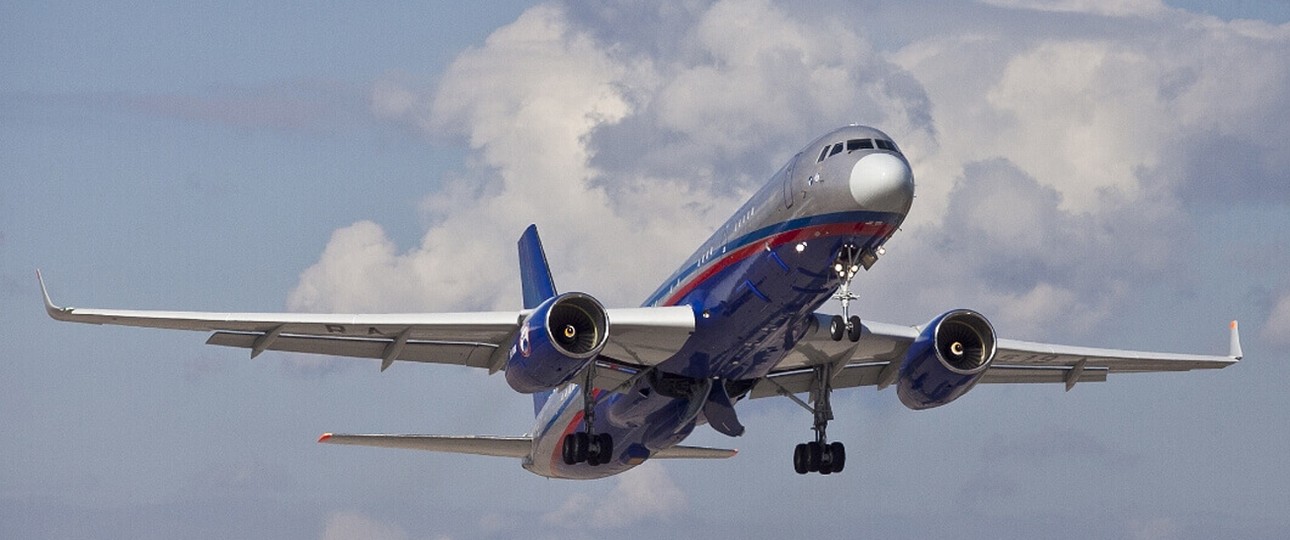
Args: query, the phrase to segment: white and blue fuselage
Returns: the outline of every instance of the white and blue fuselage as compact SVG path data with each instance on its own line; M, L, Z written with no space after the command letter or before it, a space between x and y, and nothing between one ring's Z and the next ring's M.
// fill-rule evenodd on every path
M692 336L676 354L633 382L629 390L617 392L594 391L594 430L614 437L613 456L597 465L565 463L560 456L566 435L584 429L584 393L576 382L540 395L531 451L523 467L545 477L586 479L610 476L634 467L661 450L677 445L700 423L715 421L705 416L705 405L714 399L730 405L786 356L814 320L813 313L832 296L839 282L831 268L843 248L874 254L890 238L905 218L914 197L914 180L908 162L888 136L870 127L848 126L824 135L799 152L752 197L643 303L647 306L691 306L696 322Z

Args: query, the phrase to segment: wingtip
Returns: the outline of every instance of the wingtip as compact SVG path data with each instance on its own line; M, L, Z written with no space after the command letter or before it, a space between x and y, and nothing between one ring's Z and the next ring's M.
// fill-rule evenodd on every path
M328 441L329 439L333 437L333 433L325 433L321 435L317 441L319 443L324 443Z
M40 269L36 269L36 275L41 291L46 312L51 317L59 320L61 315L71 310L69 308L63 308L58 306L53 303L49 294Z
M1230 347L1229 356L1238 361L1243 359L1243 353L1240 340L1238 320L1233 320L1230 324Z

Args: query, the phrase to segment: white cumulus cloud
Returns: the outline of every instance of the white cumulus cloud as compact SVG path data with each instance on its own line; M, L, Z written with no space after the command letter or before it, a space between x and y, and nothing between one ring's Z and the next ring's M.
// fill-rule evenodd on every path
M617 477L617 484L608 495L598 500L582 493L572 495L558 508L542 517L543 523L572 528L590 525L594 529L618 529L647 520L666 520L683 512L689 502L685 493L679 489L667 474L664 467L654 462L647 462Z

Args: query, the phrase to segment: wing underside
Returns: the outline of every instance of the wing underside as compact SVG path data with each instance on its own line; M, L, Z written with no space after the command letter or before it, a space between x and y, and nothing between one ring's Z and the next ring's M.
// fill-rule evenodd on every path
M1069 391L1076 383L1105 381L1109 374L1188 371L1202 369L1219 369L1240 361L1241 353L1236 323L1232 322L1230 351L1228 356L1180 354L1067 346L1006 339L998 339L996 359L982 377L981 383L1041 383L1064 384ZM832 388L867 386L886 387L895 382L900 364L908 348L918 336L919 328L865 321L860 342L833 341L826 330L829 316L817 313L804 337L793 350L771 373L757 384L749 395L753 398L809 392L815 383L814 366L828 364L835 366Z
M456 436L405 434L338 434L326 433L317 440L321 443L378 447L516 458L527 458L532 450L532 439L526 436L516 437L482 436ZM719 459L732 457L737 454L737 450L692 446L676 446L656 452L651 458L658 459Z
M54 319L73 322L210 332L207 344L248 349L253 358L267 350L375 359L380 359L382 371L396 360L460 365L482 368L495 372L503 368L527 311L417 314L317 314L295 313L239 313L89 309L56 306L50 299L42 277L40 281L47 313ZM680 349L694 330L694 313L690 307L608 309L610 336L603 352L604 363L629 370L659 364ZM607 387L624 378L613 370L604 370L608 378L604 382Z

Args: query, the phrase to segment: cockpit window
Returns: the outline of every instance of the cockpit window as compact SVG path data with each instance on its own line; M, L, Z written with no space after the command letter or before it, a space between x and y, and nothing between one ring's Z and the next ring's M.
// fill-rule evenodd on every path
M900 153L894 142L883 139L850 139L844 142L839 142L832 145L825 145L821 150L817 159L817 163L821 162L830 157L839 154L845 149L848 153L860 150L870 150L875 148Z
M849 152L864 149L873 149L874 147L873 141L869 139L854 139L846 141L846 150Z

